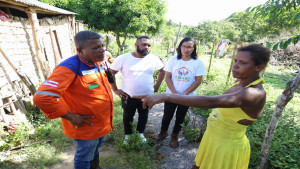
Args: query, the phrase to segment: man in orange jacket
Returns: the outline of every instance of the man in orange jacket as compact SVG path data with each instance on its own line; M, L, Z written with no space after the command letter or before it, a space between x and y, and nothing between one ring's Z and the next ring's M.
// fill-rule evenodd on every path
M98 148L103 145L106 135L112 130L113 106L113 99L110 85L105 72L108 68L102 63L104 56L104 52L103 43L99 34L92 31L81 31L75 35L75 42L77 51L77 55L71 57L62 62L54 69L52 73L39 88L34 97L34 102L43 112L48 118L52 119L61 117L62 126L65 135L76 141L76 151L74 159L74 165L75 169L80 169L99 168L99 155Z

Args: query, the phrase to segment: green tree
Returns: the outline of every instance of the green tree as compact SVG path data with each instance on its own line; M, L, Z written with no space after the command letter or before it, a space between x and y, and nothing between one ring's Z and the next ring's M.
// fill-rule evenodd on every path
M277 42L269 43L268 47L274 49L275 51L278 47L286 49L288 45L292 43L297 44L300 39L299 29L300 23L300 0L268 0L264 5L260 5L252 9L247 11L251 12L255 11L255 17L260 18L266 19L271 25L272 23L274 27L270 27L270 29L285 29L292 30L295 28L297 33L293 36L288 39ZM298 87L300 83L300 74L298 73L295 78L286 84L286 88L281 95L277 99L275 112L273 113L272 118L266 131L261 150L260 157L261 160L259 166L258 164L257 169L261 169L266 168L268 159L269 152L272 142L272 140L280 118L287 104L293 97L294 92Z
M235 30L239 32L239 36L238 37L240 41L249 42L257 41L258 40L270 34L279 34L279 32L272 32L269 30L269 26L263 19L254 17L254 12L236 12L238 13L234 13L226 19L228 21L234 24L235 26Z
M273 49L274 50L275 50L279 47L285 49L286 49L288 45L292 43L295 44L300 40L300 33L299 35L300 29L299 30L300 22L300 1L298 0L268 0L265 4L252 8L253 9L249 8L247 11L248 13L253 12L255 12L255 17L258 18L262 18L266 20L269 24L271 26L269 27L270 31L282 30L284 29L289 31L295 34L295 35L287 39L270 43L269 42L268 47Z
M158 32L158 31L165 22L164 15L166 11L166 4L164 0L99 0L39 0L49 4L69 10L73 11L79 14L76 18L84 21L84 23L88 24L88 27L99 30L103 30L106 32L112 31L116 36L116 40L118 45L122 50L121 46L120 37L124 38L122 45L125 45L125 42L128 35L138 35L147 33L154 34Z
M107 32L110 31L115 33L118 46L120 47L121 44L120 39L121 36L125 38L122 45L126 45L125 44L126 39L129 34L138 35L142 33L151 33L153 34L157 32L165 21L164 16L166 10L166 6L164 0L108 0L104 1L98 0L81 0L79 3L79 9L75 11L80 14L78 19L81 19L91 27L97 29L103 30Z
M235 23L230 22L226 20L222 20L224 21L220 21L219 23L221 30L220 37L223 39L229 39L231 41L236 41L240 35L240 33L236 28L234 24Z
M199 40L203 42L204 45L208 43L213 43L218 40L219 40L220 36L221 29L218 22L216 21L205 21L207 22L199 23L199 25L194 27L190 27L190 29L186 32L186 36L190 36L194 38L195 40Z
M210 69L214 52L217 44L220 39L220 36L221 28L218 21L208 21L206 22L200 23L199 25L195 27L191 27L186 34L187 36L191 36L195 38L197 40L199 40L203 42L204 46L209 43L211 43L212 44L210 60L208 68L207 74L209 74Z
M163 25L162 29L160 31L159 35L163 42L164 47L167 49L167 54L168 54L170 50L173 46L172 46L175 39L178 28L171 24L165 24L167 25Z
M43 2L56 7L71 11L74 11L75 7L76 9L76 5L77 5L79 0L39 0L37 1Z

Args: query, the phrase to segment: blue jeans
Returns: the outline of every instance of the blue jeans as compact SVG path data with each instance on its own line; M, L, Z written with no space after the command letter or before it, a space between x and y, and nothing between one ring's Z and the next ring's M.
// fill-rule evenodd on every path
M107 136L105 136L98 139L92 140L84 140L74 139L76 142L76 152L74 158L74 168L77 169L89 169L90 167L90 161L92 161L96 155L100 154L99 153L98 149L104 144L106 137Z

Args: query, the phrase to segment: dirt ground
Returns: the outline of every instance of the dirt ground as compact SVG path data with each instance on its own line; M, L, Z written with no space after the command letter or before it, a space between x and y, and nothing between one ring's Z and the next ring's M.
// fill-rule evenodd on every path
M44 169L72 169L74 168L73 161L74 156L75 152L75 144L73 145L71 145L65 149L67 150L62 154L63 158L59 163L53 166ZM114 147L110 144L106 144L105 147L105 149L101 148L100 151L100 159L105 156L109 156L113 154L117 154L117 153Z
M168 131L169 135L163 142L158 150L158 151L164 159L158 164L157 168L162 169L187 169L192 167L194 163L194 159L196 155L199 143L192 143L188 142L180 132L179 138L179 142L180 146L177 148L171 148L168 146L170 139L171 132L174 126L175 118L173 118ZM146 127L145 136L148 137L153 137L153 134L156 135L160 132L161 121L163 114L163 104L159 104L154 106L151 111L150 109L148 122ZM73 169L73 159L75 151L75 145L70 145L66 150L60 163L46 169ZM109 156L115 153L117 153L113 145L109 144L104 144L105 148L100 147L100 161L102 157ZM196 124L197 126L201 125L201 120L202 122L201 116L194 114L190 109L189 114L192 118L196 119ZM135 118L136 121L137 115L136 113Z

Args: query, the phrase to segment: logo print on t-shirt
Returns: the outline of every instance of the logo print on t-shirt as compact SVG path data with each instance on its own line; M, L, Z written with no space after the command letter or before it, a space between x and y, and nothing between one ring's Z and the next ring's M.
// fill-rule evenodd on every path
M192 72L188 69L184 67L180 68L174 71L176 72L175 74L175 78L177 81L181 81L188 82L190 81L190 75Z

